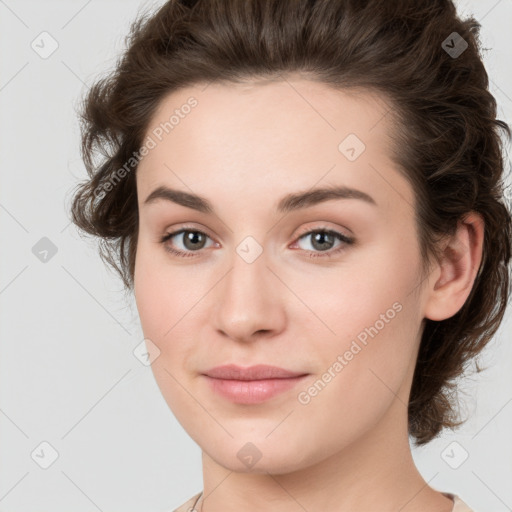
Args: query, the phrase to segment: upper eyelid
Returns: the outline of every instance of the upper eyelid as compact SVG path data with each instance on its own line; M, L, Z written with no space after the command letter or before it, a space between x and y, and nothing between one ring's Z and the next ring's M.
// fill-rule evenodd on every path
M321 226L310 227L300 231L298 235L296 235L294 239L294 243L304 237L312 234L316 232L332 232L336 235L341 235L341 237L353 241L354 239L352 235L349 235L342 232L339 229L327 226ZM215 243L217 243L213 237L208 234L205 230L185 225L185 226L180 227L175 230L167 232L163 235L166 239L170 239L181 234L185 232L197 232L201 233L205 235L209 238Z
M324 225L325 226L319 225L321 226L310 227L303 229L305 230L300 230L299 234L295 237L298 239L305 235L307 235L318 231L323 232L333 232L343 236L348 239L352 239L354 237L350 234L343 233L342 229Z

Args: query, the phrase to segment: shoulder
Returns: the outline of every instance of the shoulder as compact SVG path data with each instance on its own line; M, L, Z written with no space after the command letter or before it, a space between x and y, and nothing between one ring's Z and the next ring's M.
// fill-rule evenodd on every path
M193 508L201 494L203 493L200 492L195 495L191 497L188 501L184 503L177 508L172 511L173 512L196 512L194 508Z
M457 496L454 496L454 507L452 511L453 512L475 512L464 502Z
M454 506L452 510L452 512L474 512L461 498L456 495L449 493L443 493L444 495L448 497L454 501Z

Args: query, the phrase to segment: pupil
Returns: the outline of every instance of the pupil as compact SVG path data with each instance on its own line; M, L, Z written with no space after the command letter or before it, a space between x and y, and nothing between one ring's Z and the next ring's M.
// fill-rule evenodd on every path
M199 238L200 239L201 238L201 234L197 232L188 232L186 237L185 238L186 242L191 242L192 244L196 244L201 241L197 239ZM196 247L192 247L192 249L194 248L198 248Z
M318 249L325 249L325 242L328 246L330 242L327 242L323 241L324 237L331 238L333 236L327 233L317 233L314 235L314 239L313 244L314 246L318 244L321 247L315 247Z

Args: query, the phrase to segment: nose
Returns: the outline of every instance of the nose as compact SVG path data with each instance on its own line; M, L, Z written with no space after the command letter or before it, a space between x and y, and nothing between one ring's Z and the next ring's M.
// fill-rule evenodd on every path
M286 313L283 299L286 300L284 287L275 274L269 267L265 251L256 260L250 263L245 260L236 253L232 259L232 266L226 275L214 288L213 300L215 305L213 317L214 327L223 335L236 341L247 342L263 337L272 337L284 330L286 322Z

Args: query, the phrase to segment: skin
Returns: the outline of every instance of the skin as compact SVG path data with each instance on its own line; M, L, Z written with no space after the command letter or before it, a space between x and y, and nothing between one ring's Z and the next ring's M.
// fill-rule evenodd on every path
M163 100L148 126L148 135L193 96L199 102L142 160L136 172L140 223L134 281L135 296L144 335L161 350L151 367L165 400L183 427L203 450L204 512L270 510L277 512L312 510L405 512L452 511L453 502L427 484L414 465L407 435L407 405L424 319L442 320L458 312L469 294L481 259L483 224L478 214L469 214L453 238L444 241L444 258L423 277L414 213L414 190L392 162L388 135L392 128L385 99L368 91L338 91L304 78L292 76L275 82L197 85L174 92ZM212 392L200 373L227 362L247 366L264 363L310 374L308 382L258 405L235 404ZM376 206L357 199L336 199L282 215L273 208L284 195L325 185L345 185L362 191L374 198ZM366 327L372 326L397 302L402 308L307 405L296 398L323 375ZM161 184L205 197L212 203L216 214L207 214L164 200L143 204L148 195ZM184 227L206 233L205 245L186 245L181 234L165 243L194 256L181 258L165 251L161 236ZM329 228L356 239L351 246L335 239L323 250L314 245L312 235L299 239L306 230ZM338 150L339 143L353 132L367 147L353 163ZM252 236L264 251L253 263L246 262L235 250L247 236ZM249 469L236 455L248 441L256 446L262 458Z

